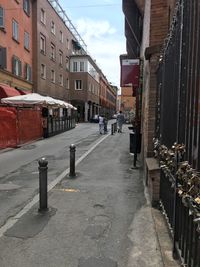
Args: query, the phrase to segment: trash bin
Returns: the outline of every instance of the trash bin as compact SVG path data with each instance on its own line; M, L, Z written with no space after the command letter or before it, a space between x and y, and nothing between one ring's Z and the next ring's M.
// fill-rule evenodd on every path
M130 153L136 154L134 153L140 153L141 151L141 136L140 132L138 135L136 132L137 131L134 131L130 133Z

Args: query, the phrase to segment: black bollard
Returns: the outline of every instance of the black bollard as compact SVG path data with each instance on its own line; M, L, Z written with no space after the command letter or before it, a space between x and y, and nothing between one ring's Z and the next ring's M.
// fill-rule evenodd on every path
M48 166L47 168L48 162L45 158L41 158L38 163L39 163L39 168L38 166L39 172L39 207L38 211L41 212L49 211L48 210L47 197L47 174Z
M117 125L116 121L114 125L115 127L114 126L115 131L113 132L117 132Z
M69 175L70 177L74 177L76 176L75 171L75 156L76 146L73 144L71 144L70 147L70 171Z
M136 167L137 157L137 152L134 153L133 167L136 168L138 167Z
M113 124L111 124L111 135L113 135Z

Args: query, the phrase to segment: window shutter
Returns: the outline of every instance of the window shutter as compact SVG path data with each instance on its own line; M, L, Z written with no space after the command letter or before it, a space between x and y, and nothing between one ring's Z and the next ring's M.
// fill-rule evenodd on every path
M29 15L30 15L30 5L29 0L23 0L23 8L25 12Z
M2 69L6 69L7 67L7 52L6 48L2 47L0 47L0 68Z
M28 64L28 67L29 79L27 80L31 81L32 79L32 70L30 66Z
M18 61L19 67L19 76L22 76L22 64L20 60Z
M24 77L27 81L28 76L27 73L27 68L28 66L27 62L24 66Z
M4 11L2 7L0 7L0 27L4 27Z
M15 74L16 74L16 60L14 55L12 58L12 73Z

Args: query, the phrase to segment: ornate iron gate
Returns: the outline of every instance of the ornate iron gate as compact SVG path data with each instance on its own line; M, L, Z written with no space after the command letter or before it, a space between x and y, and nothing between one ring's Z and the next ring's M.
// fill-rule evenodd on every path
M158 73L158 105L156 125L157 132L156 134L162 144L164 144L168 147L172 146L174 142L186 144L186 156L193 168L200 170L200 92L200 2L197 0L190 1L184 0L179 0L177 4L176 11L168 38L166 40L160 60L160 65Z
M157 101L156 124L156 135L160 145L158 150L162 151L161 168L161 182L160 199L174 239L174 253L179 255L185 266L192 267L200 267L200 174L193 169L200 171L200 0L177 0L173 21L160 58L160 63L158 71L158 88ZM176 144L185 144L185 152L184 159L188 161L183 163L177 160Z

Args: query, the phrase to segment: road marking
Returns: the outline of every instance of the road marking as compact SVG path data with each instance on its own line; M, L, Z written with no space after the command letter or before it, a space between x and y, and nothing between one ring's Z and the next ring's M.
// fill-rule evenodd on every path
M77 193L75 192L79 192L81 191L77 189L67 188L65 189L54 189L54 192L56 190L57 191L68 192Z
M0 239L4 234L8 229L9 229L25 214L39 201L39 194L38 194L33 197L33 198L25 207L14 216L8 219L4 225L0 228ZM76 166L92 152L95 148L109 136L111 135L107 134L96 143L86 152L75 162L75 166ZM62 172L59 176L48 185L48 192L51 190L69 173L70 169L71 168L67 168L66 170Z

